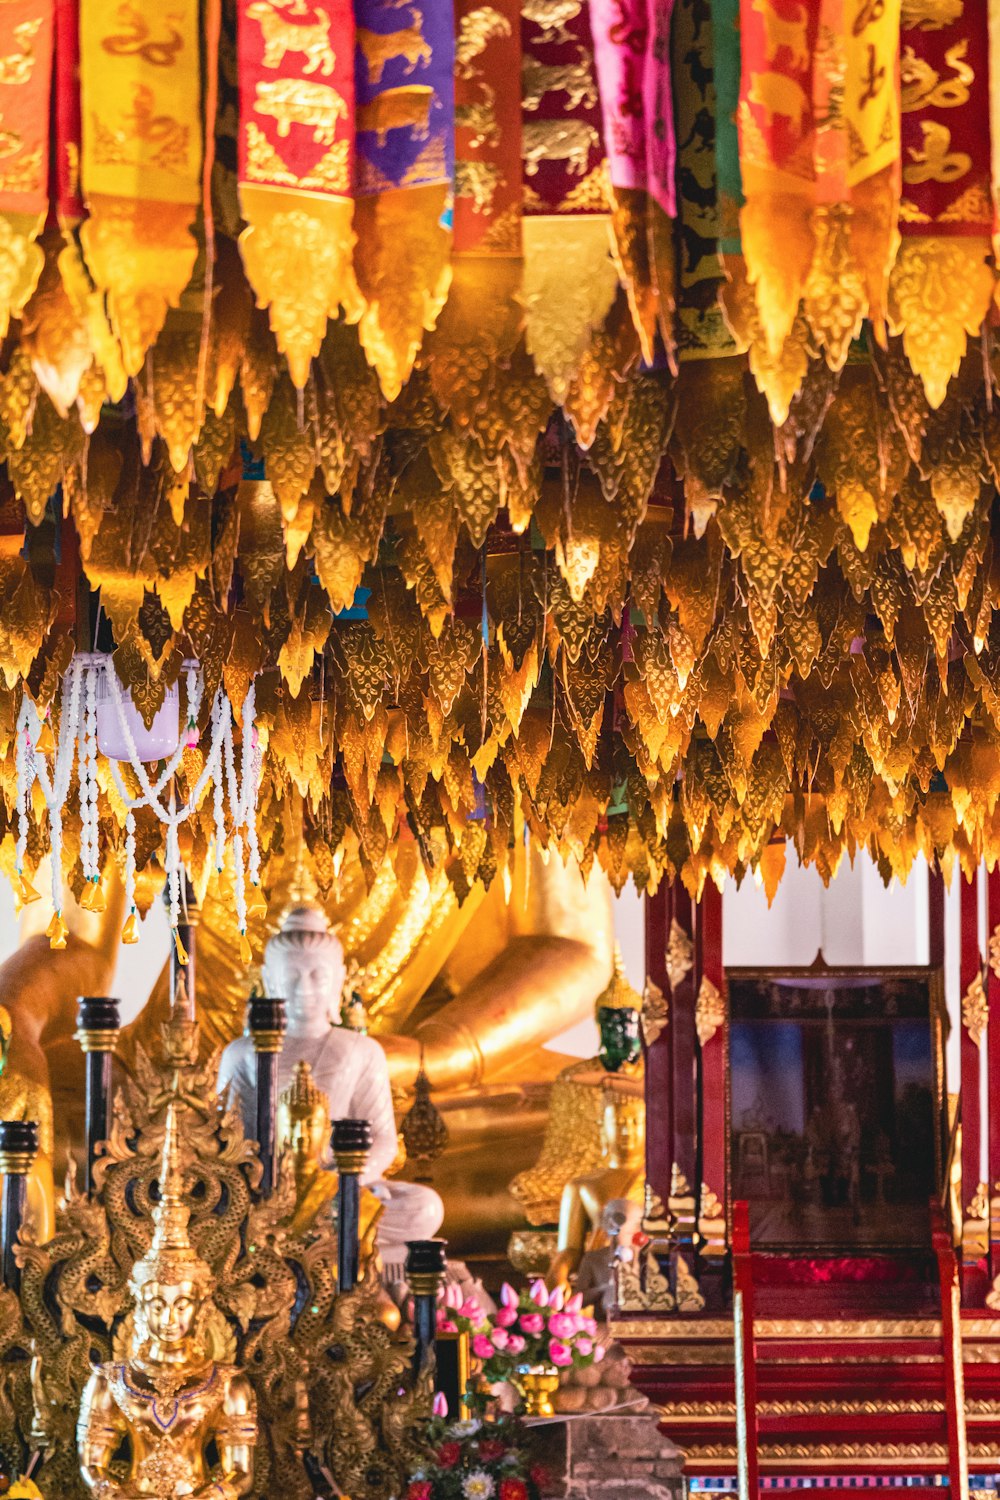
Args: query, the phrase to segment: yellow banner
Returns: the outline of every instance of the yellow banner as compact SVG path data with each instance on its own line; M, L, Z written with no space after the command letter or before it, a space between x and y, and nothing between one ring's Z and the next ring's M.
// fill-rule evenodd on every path
M171 0L166 9L120 0L83 0L81 11L82 176L84 193L193 205L199 201L202 152L201 92L198 0Z
M198 0L169 0L165 10L128 0L83 0L81 13L82 188L88 216L79 233L90 274L104 295L125 373L135 375L162 328L169 308L177 307L194 268L198 247L192 230L200 200L203 139Z
M898 166L901 154L899 84L900 0L849 0L845 7L846 35L846 62L845 117L848 141L847 179L851 187L889 166Z

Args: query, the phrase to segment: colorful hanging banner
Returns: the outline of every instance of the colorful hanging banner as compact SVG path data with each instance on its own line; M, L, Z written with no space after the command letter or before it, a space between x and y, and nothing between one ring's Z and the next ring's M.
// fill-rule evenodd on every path
M618 274L609 253L608 218L610 208L608 171L601 139L601 120L588 9L581 0L523 0L521 33L523 58L522 153L524 168L524 298L527 348L556 401L563 402L596 330L602 326L618 292Z
M602 113L604 143L612 188L614 241L618 265L646 362L651 364L657 320L657 288L650 263L651 240L648 226L654 205L668 222L661 243L670 247L671 221L674 215L674 162L673 115L670 88L669 44L671 4L666 0L592 0L590 11ZM666 303L664 322L666 336L672 347L673 268L671 255L663 278Z
M894 331L902 333L908 360L922 377L929 402L936 408L943 401L949 379L957 372L969 338L977 334L994 294L995 274L987 263L993 228L990 145L985 123L990 113L989 24L984 4L967 3L954 15L907 14L902 33L902 200L899 213L902 242L890 282L890 317Z
M708 116L700 116L692 125L703 133L714 125L714 147L717 203L719 219L719 251L723 256L738 254L740 250L739 213L743 200L737 125L741 63L739 17L739 0L711 0L712 57L714 105ZM685 132L679 131L679 139L685 140Z
M127 374L136 375L164 322L168 308L177 306L194 267L199 247L192 231L201 197L202 129L199 8L197 0L176 0L168 13L152 12L124 0L112 7L95 0L83 0L81 11L82 190L89 215L81 229L81 239L91 276L104 294Z
M79 0L55 0L55 75L54 90L56 211L60 223L67 228L79 224L85 212L81 189L80 170L81 144L80 80L80 19Z
M0 336L5 336L11 317L19 316L37 283L43 264L43 254L35 241L44 224L48 205L50 94L54 15L51 0L6 0L0 8Z
M286 356L294 385L303 388L329 321L342 309L355 322L362 309L352 266L355 104L354 85L354 22L350 0L325 0L322 5L289 7L276 0L241 0L238 39L240 90L239 170L240 205L248 226L239 239L246 270L260 306L267 307L279 350Z
M359 325L359 338L389 400L397 395L410 374L425 331L432 330L449 290L452 230L455 114L454 87L455 41L453 5L434 0L400 6L381 0L359 0L356 9L355 83L357 102L357 184L355 269L365 306Z
M706 0L686 0L674 7L671 41L674 111L677 146L676 174L677 200L676 339L678 360L688 360L735 353L734 339L725 323L719 297L723 271L720 253L722 207L718 180L715 131L720 120L716 104L714 7ZM735 121L731 125L735 152ZM735 95L731 107L735 115Z
M819 344L830 367L839 371L866 314L881 337L889 272L897 241L895 225L899 183L898 0L802 0L740 0L741 84L738 118L741 174L745 200L740 216L741 244L756 303L750 339L762 343L758 368L782 369L769 395L774 420L783 421L791 396L806 372L809 341Z
M520 256L522 191L521 137L521 104L519 90L507 86L507 81L521 76L520 10L517 0L498 0L486 5L477 0L460 0L456 8L455 111L456 134L454 254Z

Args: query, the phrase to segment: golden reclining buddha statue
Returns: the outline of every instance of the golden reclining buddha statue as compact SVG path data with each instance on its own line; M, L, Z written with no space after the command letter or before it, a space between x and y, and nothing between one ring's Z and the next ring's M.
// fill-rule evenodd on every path
M401 842L367 889L360 863L348 858L329 892L318 892L300 841L289 831L284 867L269 893L269 915L250 929L258 955L290 907L317 905L337 932L349 962L361 972L370 1033L383 1047L398 1115L405 1111L422 1060L452 1141L434 1169L434 1183L448 1207L443 1233L467 1254L502 1251L509 1233L538 1218L525 1194L510 1195L510 1180L534 1167L544 1144L550 1088L572 1059L554 1049L560 1036L589 1017L613 967L611 888L598 869L584 882L576 865L519 844L510 881L497 878L488 891L477 885L461 906L442 866L427 876L415 845ZM0 1081L0 1116L5 1112L4 1097L30 1085L52 1092L58 1124L55 1146L57 1176L70 1150L80 1155L83 1136L83 1060L73 1036L77 995L111 993L121 919L120 892L109 888L106 912L68 912L70 933L65 951L51 953L43 936L47 916L41 900L25 910L22 947L0 966L0 977L14 1025L9 1075ZM203 1053L240 1036L253 975L242 963L228 892L209 890L202 903L197 939L197 994ZM600 1088L583 1085L589 1097L571 1142L563 1135L564 1158L542 1195L550 1207L542 1221L554 1222L562 1184L600 1161ZM164 970L139 1016L123 1030L118 1053L129 1065L137 1041L151 1042L170 1008L169 981ZM406 1168L391 1185L403 1187L415 1170Z

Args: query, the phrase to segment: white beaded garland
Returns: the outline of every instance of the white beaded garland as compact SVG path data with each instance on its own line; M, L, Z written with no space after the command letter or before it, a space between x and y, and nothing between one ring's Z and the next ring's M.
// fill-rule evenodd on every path
M109 772L125 811L124 872L126 913L135 922L136 807L149 807L165 829L165 863L171 928L175 931L181 918L183 869L178 828L194 814L212 782L217 870L222 871L228 835L232 837L235 904L241 937L246 935L246 879L258 885L260 865L256 817L262 759L255 719L255 685L251 681L243 707L240 773L237 777L233 737L233 711L221 685L211 705L209 743L201 772L183 805L176 806L173 781L187 748L197 745L204 682L197 662L186 663L187 720L177 747L152 782L146 764L139 759L128 716L125 695L114 668L105 656L80 654L72 659L64 678L57 745L51 779L45 757L38 748L43 722L33 701L25 694L18 719L16 742L16 870L23 883L33 790L38 785L45 803L51 848L52 897L57 919L61 924L63 820L74 764L77 768L81 872L95 886L100 880L97 694L102 673L128 755L126 761L108 760ZM140 789L134 798L125 783L122 766L128 763ZM170 786L170 806L164 806L163 793Z

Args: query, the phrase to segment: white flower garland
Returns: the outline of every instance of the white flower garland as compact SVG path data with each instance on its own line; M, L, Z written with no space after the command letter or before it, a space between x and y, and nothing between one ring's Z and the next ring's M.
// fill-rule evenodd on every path
M178 830L200 806L210 780L213 784L216 869L223 869L227 836L232 839L235 905L244 960L252 958L247 937L246 878L259 891L260 861L256 821L262 758L255 718L255 683L250 682L243 706L240 771L237 776L233 737L233 709L221 685L212 704L210 741L202 770L183 805L176 807L173 780L187 748L197 745L203 683L197 663L187 663L187 724L172 755L166 761L154 783L139 755L129 721L125 693L107 656L80 654L72 659L64 678L58 743L51 777L40 742L44 724L32 700L25 694L18 721L16 763L16 868L22 902L38 896L23 873L35 785L40 788L47 812L51 848L53 919L48 932L53 947L65 947L66 929L62 917L62 870L63 818L74 764L78 765L81 870L97 900L100 888L98 788L97 687L103 673L127 755L127 762L107 758L111 776L125 810L125 941L137 940L135 808L149 807L165 829L165 863L170 923L179 956L184 957L176 930L181 920L183 871ZM131 797L121 769L128 763L139 786L139 795ZM164 805L163 792L170 786L170 806Z

